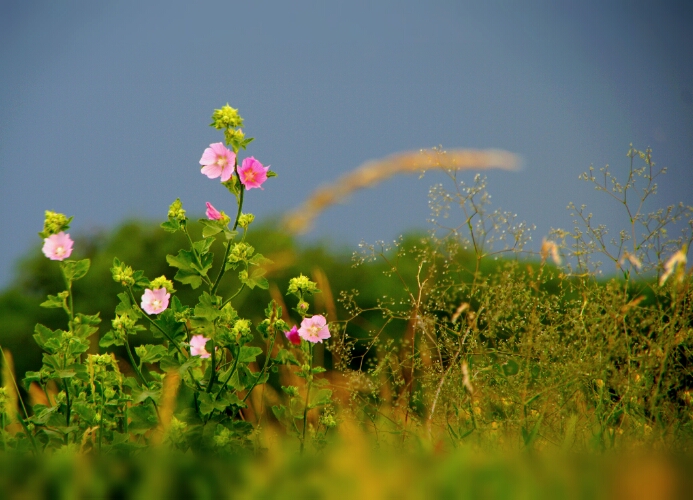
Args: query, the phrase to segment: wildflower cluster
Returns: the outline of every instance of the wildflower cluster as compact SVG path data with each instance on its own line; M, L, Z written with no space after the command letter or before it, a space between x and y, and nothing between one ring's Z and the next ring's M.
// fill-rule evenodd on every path
M76 312L72 283L87 275L90 260L67 260L78 249L66 231L73 218L47 210L42 233L44 255L59 262L67 289L49 297L41 306L65 310L68 328L53 330L37 324L34 339L45 352L40 372L28 372L24 382L29 391L41 391L47 396L20 419L24 430L15 437L39 453L43 449L65 446L126 452L164 441L178 451L194 450L226 453L248 446L253 427L242 417L254 388L267 382L271 371L279 365L296 363L296 357L288 352L272 357L277 335L290 329L282 317L282 309L273 299L268 305L265 319L253 329L253 323L234 308L233 301L244 289L268 288L264 267L270 262L244 240L255 216L242 212L245 191L260 188L274 174L251 155L243 160L239 168L237 154L251 142L239 128L244 123L237 110L227 105L213 112L212 127L224 131L225 143L214 143L205 149L200 160L201 172L211 179L219 178L236 198L235 219L207 202L201 240L195 240L189 232L189 218L179 198L171 204L162 228L171 233L182 232L191 245L166 258L169 265L177 270L172 280L165 275L150 280L143 270L136 270L115 257L111 270L112 279L122 287L110 330L101 336L98 344L102 349L123 348L131 367L123 373L113 354L90 354L91 337L99 331L100 317ZM330 336L324 316L306 317L308 308L300 309L303 322L297 334L311 343L321 342ZM196 304L185 305L176 294L173 280L201 291ZM149 329L155 342L131 345L132 339ZM215 262L211 248L216 239L224 246L224 256ZM6 399L0 390L0 414L5 415ZM184 404L175 397L183 385L186 396ZM311 286L301 293L308 294L319 291ZM312 377L318 368L312 368L303 374ZM5 437L6 421L3 416L1 433Z

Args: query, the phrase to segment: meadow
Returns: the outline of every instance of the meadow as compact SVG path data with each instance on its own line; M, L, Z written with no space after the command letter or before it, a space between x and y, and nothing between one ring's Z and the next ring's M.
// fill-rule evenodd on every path
M204 218L191 221L179 198L172 203L163 224L131 221L109 233L69 237L70 216L46 211L42 250L21 261L19 279L1 295L3 381L0 396L3 459L2 488L11 496L202 497L427 497L587 497L637 494L671 499L686 491L693 418L691 275L686 259L693 235L693 207L676 205L645 213L645 202L656 195L656 178L666 172L654 163L651 151L629 150L621 172L591 168L581 175L628 215L631 226L614 231L594 223L587 207L571 206L575 227L543 235L540 251L532 251L533 228L491 205L485 178L480 174L465 184L462 171L515 167L515 155L498 151L433 150L400 154L367 164L323 189L283 221L259 223L243 211L244 196L261 196L262 183L282 181L253 157L237 158L253 140L243 136L241 115L228 105L214 112L212 125L223 133L224 142L210 145L200 159L202 173L225 188L238 207L230 216L208 204ZM353 192L399 174L442 169L449 180L430 188L431 226L428 232L411 233L391 243L364 243L356 253L327 245L299 246L292 232L306 229L322 210Z

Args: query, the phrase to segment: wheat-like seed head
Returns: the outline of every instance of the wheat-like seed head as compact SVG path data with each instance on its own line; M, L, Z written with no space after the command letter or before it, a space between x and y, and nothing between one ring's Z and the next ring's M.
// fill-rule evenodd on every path
M422 172L432 169L459 170L481 170L495 168L510 170L517 170L521 163L518 155L500 150L468 150L464 149L450 150L433 149L398 153L380 160L369 161L338 179L335 183L320 187L299 207L288 214L285 218L285 225L290 232L303 233L309 230L315 218L326 208L343 200L352 193L363 188L374 186L396 174Z

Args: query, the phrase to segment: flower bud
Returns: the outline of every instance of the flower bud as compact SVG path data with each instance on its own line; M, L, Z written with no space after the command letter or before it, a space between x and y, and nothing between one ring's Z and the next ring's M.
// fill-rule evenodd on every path
M163 275L151 281L150 286L152 290L156 290L161 288L165 288L168 293L174 293L175 291L172 281L168 279Z
M213 113L211 126L219 130L224 129L239 127L243 125L243 118L238 114L238 110L230 107L228 103L220 109L215 109Z
M238 225L243 228L246 229L254 220L254 215L252 214L243 214L239 217L238 221Z
M301 276L290 279L288 290L288 293L296 295L311 294L317 293L320 291L317 286L317 284L311 281L305 276L301 274Z
M182 203L178 197L169 207L168 216L170 218L176 219L181 221L186 219L186 211L182 207Z
M67 217L63 214L46 210L43 231L39 234L42 238L46 238L55 234L57 234L65 230L69 229L73 217Z
M133 275L133 270L130 266L126 266L125 264L119 262L111 268L112 275L114 280L124 286L132 286L135 282Z

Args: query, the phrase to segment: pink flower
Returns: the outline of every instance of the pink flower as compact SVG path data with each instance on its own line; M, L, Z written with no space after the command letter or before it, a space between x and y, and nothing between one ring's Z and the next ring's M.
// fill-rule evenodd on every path
M221 181L225 182L229 180L233 173L236 156L233 152L228 149L221 143L215 143L206 148L200 160L200 164L204 166L200 171L210 179L216 178L221 176Z
M206 202L206 208L207 206L206 214L207 218L211 220L221 220L222 216L220 212L215 209L209 202Z
M169 303L170 293L167 293L167 288L160 288L156 290L146 289L142 297L141 308L148 314L158 314L164 311L168 307Z
M61 261L69 257L72 251L73 243L69 235L61 231L60 233L52 235L44 239L44 244L42 250L48 259Z
M263 189L261 186L267 179L267 172L270 167L263 167L263 165L253 157L248 157L243 160L242 165L238 170L239 177L246 189L258 188Z
M190 341L190 351L192 356L199 356L204 359L208 358L212 355L205 349L206 344L210 339L205 337L202 335L194 335Z
M321 344L323 340L331 337L328 328L326 318L321 315L315 315L310 318L304 318L301 324L301 327L298 331L299 336L305 340L315 343L320 342Z
M300 345L300 336L297 328L294 324L290 331L283 332L288 340L289 340L291 344L296 345Z

